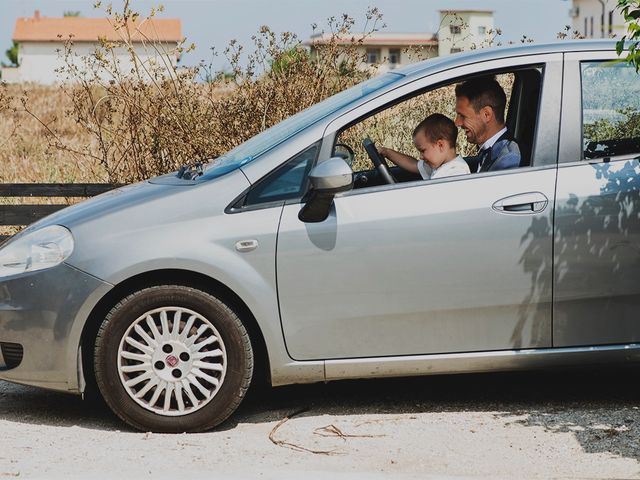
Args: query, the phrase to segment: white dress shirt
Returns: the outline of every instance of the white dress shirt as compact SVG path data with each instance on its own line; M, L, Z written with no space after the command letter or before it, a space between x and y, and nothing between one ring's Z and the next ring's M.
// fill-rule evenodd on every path
M507 132L507 130L506 126L498 132L484 143L480 149L480 150L484 150L493 147L493 146L502 135Z
M470 172L468 165L459 154L456 158L444 163L436 169L434 169L428 165L425 161L419 160L417 164L418 169L423 179L426 180L445 177L469 174Z

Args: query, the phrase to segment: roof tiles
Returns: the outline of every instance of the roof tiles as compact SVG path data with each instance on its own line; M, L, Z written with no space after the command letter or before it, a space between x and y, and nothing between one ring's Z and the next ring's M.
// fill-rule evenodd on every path
M127 33L123 30L116 30L111 19L99 18L65 17L61 18L53 17L41 17L37 14L33 17L17 17L13 38L16 42L53 42L64 41L70 37L77 42L95 42L99 39L104 39L108 41L119 41L127 38ZM181 23L180 19L154 19L140 19L130 25L131 40L135 42L149 41L176 42L182 40Z

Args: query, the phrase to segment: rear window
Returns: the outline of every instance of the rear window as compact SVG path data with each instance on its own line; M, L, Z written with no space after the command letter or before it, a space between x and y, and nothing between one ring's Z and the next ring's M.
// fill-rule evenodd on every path
M582 92L583 153L585 159L591 159L636 154L640 154L640 77L633 67L626 63L609 61L605 62L586 62L581 64Z

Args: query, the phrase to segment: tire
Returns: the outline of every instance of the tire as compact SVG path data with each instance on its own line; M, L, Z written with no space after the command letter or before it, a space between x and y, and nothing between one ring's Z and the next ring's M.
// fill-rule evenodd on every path
M94 365L97 383L102 396L112 411L130 426L143 431L166 432L199 432L212 429L229 417L239 406L249 386L253 370L253 354L250 339L244 326L236 314L219 299L198 289L177 285L162 285L141 289L123 299L110 310L97 333L94 355Z

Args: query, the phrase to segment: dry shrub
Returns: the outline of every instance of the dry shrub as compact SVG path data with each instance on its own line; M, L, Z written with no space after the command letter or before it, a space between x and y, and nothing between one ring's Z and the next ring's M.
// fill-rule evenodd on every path
M69 148L77 148L91 141L90 137L76 126L75 121L65 115L65 110L71 106L61 94L58 88L28 85L24 91L19 85L0 85L0 183L47 183L102 182L107 180L104 171L87 159L48 146L46 131L49 125L56 124L59 137ZM80 200L73 198L1 197L0 204L70 204ZM0 235L11 235L20 230L18 226L0 227ZM21 102L28 96L29 107L38 113L38 119L29 114Z
M312 57L295 35L290 33L278 35L265 26L253 38L253 51L246 55L238 42L232 42L224 52L232 67L231 74L214 74L205 64L192 68L178 68L172 59L192 48L182 43L173 49L146 37L144 59L135 51L131 36L142 34L136 27L154 17L155 11L145 21L125 3L121 13L106 9L115 30L121 34L118 42L103 41L91 56L79 57L73 52L73 38L68 39L64 52L65 65L59 72L65 80L56 96L42 95L37 87L12 99L14 113L21 123L20 130L26 127L25 119L37 126L38 133L46 142L29 142L38 152L12 152L20 158L47 158L46 165L56 165L56 156L64 156L77 166L64 175L77 182L84 178L79 171L91 171L93 177L116 182L132 182L178 169L182 165L203 162L221 155L263 130L320 101L369 77L372 72L358 69L363 60L355 48L367 34L348 45L340 45L339 39L350 35L355 21L347 15L329 20L327 25L332 38ZM367 11L368 33L377 29L381 16L375 8ZM40 180L60 180L60 176L42 173ZM124 65L118 56L118 52L126 52L129 63ZM16 178L15 174L7 174L4 181ZM42 105L51 99L56 105ZM12 141L19 143L20 133Z
M69 81L57 87L23 86L3 86L0 91L0 182L131 182L175 170L184 164L203 162L221 155L263 130L300 111L371 76L376 70L360 70L364 59L356 48L381 25L381 16L377 9L368 10L364 34L353 34L354 20L345 15L328 19L324 38L329 38L312 57L295 35L290 33L276 34L265 26L254 37L249 53L236 42L231 42L224 52L232 68L225 74L215 72L205 64L192 68L175 67L173 58L191 49L183 43L171 49L148 38L144 47L155 59L139 58L131 39L135 27L145 21L126 4L120 14L107 8L107 14L122 39L118 42L102 42L92 56L80 58L73 53L73 39L69 39L63 54L67 64L59 73ZM451 88L423 95L375 116L345 132L346 142L359 149L362 136L369 135L380 144L409 153L414 152L410 136L415 125L430 113L439 112L454 117L454 96ZM128 54L131 69L122 65L115 54L123 51ZM472 153L461 135L458 149L463 153ZM415 60L431 52L416 52L412 55ZM352 44L343 45L343 38L352 38ZM364 153L360 148L358 156L364 162Z
M66 114L71 104L57 87L29 85L24 86L0 84L0 182L6 183L33 182L96 182L105 181L107 177L103 169L82 155L74 154L72 150L78 150L92 141L90 135L78 127L74 119ZM51 136L50 129L55 129L58 141L66 146L65 151L50 147L48 140Z

